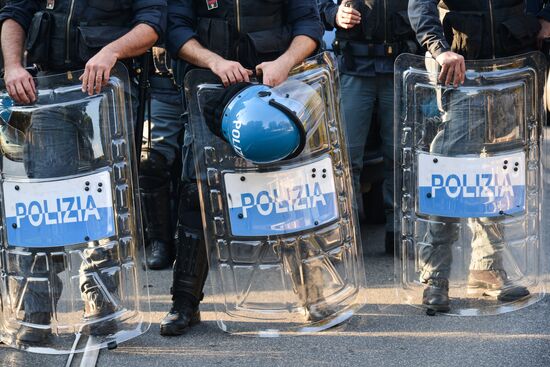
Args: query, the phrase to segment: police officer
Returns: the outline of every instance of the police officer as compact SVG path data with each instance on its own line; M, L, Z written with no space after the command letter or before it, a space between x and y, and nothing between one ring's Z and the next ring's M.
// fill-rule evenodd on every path
M34 80L24 67L23 56L25 50L28 64L36 64L45 73L60 73L85 68L81 78L83 92L92 95L99 92L104 84L108 81L111 70L118 60L130 66L132 58L141 55L156 42L163 33L166 14L166 0L111 1L107 0L13 0L0 11L2 25L1 42L5 65L5 85L10 96L16 103L27 104L35 102L38 96ZM33 115L25 146L25 166L28 177L43 178L75 174L78 168L73 164L78 156L86 156L86 144L78 144L80 140L88 141L89 121L85 111L60 106L42 109ZM114 311L114 307L99 290L92 274L96 272L108 291L116 290L116 280L100 272L102 268L113 266L115 259L106 249L90 241L92 248L87 251L87 261L82 262L80 286L85 305L84 318L91 319L100 318ZM28 283L23 296L24 322L32 324L49 326L53 311L52 306L57 304L63 285L56 275L51 281L51 289L46 285ZM42 343L52 333L49 328L31 328L23 324L17 334L17 341L26 344ZM18 265L20 273L42 277L49 276L33 269L32 256L25 256ZM57 273L64 270L63 259L57 260L52 257L52 265ZM98 330L102 328L102 322L97 322Z
M147 136L147 144L142 148L140 170L140 185L146 241L149 251L147 258L147 266L151 269L163 269L171 265L174 256L173 241L173 226L171 198L177 187L173 183L172 175L174 162L179 151L180 143L184 128L183 117L184 112L181 98L181 94L176 85L171 67L171 58L163 47L154 47L152 52L153 62L153 74L150 78L151 94L150 114L148 123L151 136Z
M168 50L171 54L188 63L187 68L198 67L210 69L226 87L239 82L248 82L254 71L263 78L263 83L274 86L286 80L290 69L316 50L322 38L322 28L315 0L292 0L279 2L251 0L230 1L226 0L170 0L169 5L167 43ZM199 305L207 272L207 262L205 244L202 235L202 227L197 185L195 181L190 154L191 136L187 133L184 139L184 160L182 189L180 193L174 278L172 289L173 306L161 323L161 335L180 335L188 326L200 321Z
M418 41L425 46L441 67L439 82L448 85L458 86L464 82L465 74L465 59L487 59L510 56L534 50L542 39L550 35L550 14L548 9L543 9L543 1L527 0L527 8L523 0L490 0L482 2L471 0L410 0L408 9L411 24L416 33ZM468 222L473 232L472 247L472 255L468 280L468 288L474 290L482 290L486 296L491 296L501 301L512 301L529 296L529 290L509 279L504 268L502 253L503 234L499 224L486 218L481 218ZM449 310L448 281L451 269L452 256L452 244L458 237L458 229L455 225L447 226L434 224L428 227L424 242L432 245L425 247L419 257L422 263L421 280L428 285L424 290L423 304L434 311L445 312ZM477 146L477 154L481 153L483 143L475 144L475 137L464 137L450 144L440 144L439 151L449 152L465 145L467 139L470 146ZM459 124L451 124L450 129L455 125L460 128ZM530 11L531 15L526 14L526 8Z
M393 68L394 59L397 55L404 52L415 53L419 50L407 17L407 0L380 1L376 0L338 0L338 5L332 0L319 0L320 14L327 30L336 29L334 49L338 59L341 83L341 103L345 119L345 125L353 176L354 189L356 197L360 197L360 181L365 147L375 105L377 106L384 161L384 175L383 192L386 217L386 229L385 246L386 252L392 254L394 246L393 189Z

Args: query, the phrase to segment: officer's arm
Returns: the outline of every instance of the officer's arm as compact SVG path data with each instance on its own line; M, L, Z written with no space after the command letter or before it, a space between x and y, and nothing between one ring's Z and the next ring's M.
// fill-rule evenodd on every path
M292 67L300 63L307 57L312 55L318 48L322 41L322 37L324 32L324 28L320 18L317 0L288 0L286 7L287 22L291 26L293 39L288 49L279 57L274 61L262 63L256 67L256 72L263 74L263 83L268 85L275 86L285 81Z
M18 103L32 103L36 98L36 91L34 82L31 75L23 68L22 60L26 30L29 29L33 16L40 8L40 4L38 0L14 0L7 3L0 12L0 22L2 22L2 29L1 40L5 74L4 77L6 88L11 97Z
M442 53L451 50L451 49L445 38L437 7L438 0L410 0L408 7L408 14L412 29L413 29L416 34L418 42L428 50L434 58L438 56Z
M339 6L335 4L333 0L318 0L320 16L326 30L331 30L337 27L344 29L350 29L352 28L361 22L361 15L359 11L348 5L352 0L343 0Z
M138 24L129 32L123 36L102 48L99 52L86 63L85 69L83 75L79 78L82 82L82 91L92 95L100 92L102 86L106 84L109 79L111 70L117 61L141 55L154 45L160 37L153 28L146 24Z
M222 83L226 86L240 82L249 82L249 78L252 73L252 71L245 68L238 62L225 59L201 45L194 37L185 43L180 49L177 56L191 64L201 67L209 69L221 79Z
M9 94L16 102L28 104L35 101L36 97L36 90L34 81L32 77L24 68L22 64L22 59L25 36L25 31L19 23L11 19L7 19L2 23L1 41L4 60L4 68L5 72L4 77L6 88Z
M336 26L335 19L336 21L336 15L338 11L338 5L332 0L318 0L318 6L321 19L326 30L332 31Z
M464 58L460 55L452 52L445 38L437 7L439 0L409 0L408 13L412 29L416 32L417 39L423 46L427 48L432 55L442 67L439 77L439 81L447 85L452 83L456 86L464 82L465 68Z
M280 57L273 61L269 62L263 62L256 67L256 71L263 76L263 84L275 86L280 84L286 80L291 69L296 65L302 62L307 57L311 55L317 48L317 42L307 36L299 35L293 39L291 44L287 50Z
M168 0L167 49L171 55L175 55L191 64L204 68L208 68L219 77L225 86L239 82L244 81L248 82L252 71L246 69L238 62L226 60L213 52L207 49L198 42L195 30L196 15L194 9L193 0Z
M533 5L538 5L539 9L537 16L541 25L541 29L538 34L537 39L538 47L541 48L544 39L550 38L550 4L545 1L536 0L537 3ZM527 2L527 6L532 5L535 0L529 0Z

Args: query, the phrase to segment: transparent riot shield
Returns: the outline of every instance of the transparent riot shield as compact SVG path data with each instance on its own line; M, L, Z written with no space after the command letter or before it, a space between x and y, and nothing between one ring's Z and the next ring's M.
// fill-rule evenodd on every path
M272 95L297 101L298 107L294 111L304 124L306 143L302 153L294 158L267 164L258 165L237 155L230 145L212 133L205 124L202 107L209 96L220 91L219 80L210 72L198 70L189 73L186 80L190 125L194 138L195 163L199 184L205 237L209 259L213 298L218 324L223 331L264 336L276 336L284 332L315 332L334 326L349 318L364 303L362 290L365 277L358 226L353 205L351 177L338 104L339 95L337 74L334 61L326 52L295 69L288 81L271 90ZM267 124L278 125L266 116ZM273 145L278 143L274 134Z
M545 63L541 53L531 53L511 58L466 62L466 82L457 88L442 86L436 81L440 70L434 59L408 55L399 56L395 65L396 104L395 115L396 145L396 180L397 226L401 232L396 244L396 276L398 291L402 302L426 308L429 314L439 312L460 315L478 315L497 314L515 310L540 300L545 293L541 276L541 166L542 122L545 118L542 96L545 72Z
M149 310L148 292L142 287L147 284L139 255L142 240L136 179L130 84L127 69L117 63L108 82L99 95L89 96L81 91L80 72L52 75L35 78L37 97L35 104L26 105L16 104L4 90L0 96L1 232L2 245L0 255L1 280L0 285L1 301L0 330L2 343L32 352L55 354L109 347L144 333L150 324L145 317Z

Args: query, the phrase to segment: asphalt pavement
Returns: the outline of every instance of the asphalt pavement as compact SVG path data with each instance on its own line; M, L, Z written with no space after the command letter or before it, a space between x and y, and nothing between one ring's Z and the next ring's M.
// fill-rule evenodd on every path
M367 296L368 304L345 324L316 335L263 338L229 335L217 327L210 297L206 297L202 305L203 323L192 328L185 336L168 338L159 336L159 322L170 306L169 288L172 274L167 270L150 272L152 325L146 334L120 345L114 350L101 350L96 366L122 367L129 366L240 366L410 366L550 366L550 297L521 310L497 316L472 317L428 316L421 310L405 305L398 305L393 286L393 258L383 254L383 227L363 227L362 233L368 283ZM66 366L67 356L50 356L27 353L0 346L0 367ZM76 356L72 366L79 366L81 356Z

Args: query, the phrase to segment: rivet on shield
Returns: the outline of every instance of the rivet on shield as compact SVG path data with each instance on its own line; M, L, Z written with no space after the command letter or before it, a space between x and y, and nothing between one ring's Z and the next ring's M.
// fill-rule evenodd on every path
M505 212L501 210L500 212L499 210L499 215L503 215L504 213Z
M241 181L245 181L247 179L243 176L241 176L240 179Z
M428 193L426 194L427 198L431 198L432 196L432 194L430 193Z
M504 164L507 165L508 164L508 160L504 160Z
M315 220L314 225L318 225L319 223L320 222L316 221Z
M17 224L15 223L13 223L12 226L13 228L17 228Z
M514 171L517 172L518 171L518 167L514 167Z
M436 159L435 157L433 160L434 163L437 163L438 161L437 157Z
M85 183L86 186L89 186L90 184L89 180L88 182L87 180Z
M98 187L97 192L101 193L103 191L101 190L103 189L99 188Z
M90 240L89 236L85 236L84 239L85 241L89 241Z
M322 178L326 178L326 174L324 174L323 173Z
M515 162L515 165L516 167L519 166L519 162Z
M20 188L17 184L15 187L16 192L17 190L18 192Z
M239 213L238 216L239 219L243 219L243 214L241 213Z
M506 164L505 166L504 164L503 169L506 170L507 168Z
M312 172L316 172L316 168L314 168L313 167Z
M89 191L89 187L85 187L85 191Z
M101 183L98 183L98 186L101 187L103 186L103 183L99 182Z
M312 174L312 178L315 178L317 176L314 174Z

